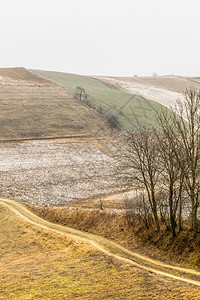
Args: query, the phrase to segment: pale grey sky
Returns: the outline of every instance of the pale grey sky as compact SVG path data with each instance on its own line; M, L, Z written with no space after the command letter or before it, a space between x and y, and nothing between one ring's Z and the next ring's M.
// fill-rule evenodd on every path
M0 67L23 66L29 68L52 70L82 74L117 75L121 76L150 75L155 72L160 75L171 74L194 76L200 76L200 0L194 0L16 0L0 0Z

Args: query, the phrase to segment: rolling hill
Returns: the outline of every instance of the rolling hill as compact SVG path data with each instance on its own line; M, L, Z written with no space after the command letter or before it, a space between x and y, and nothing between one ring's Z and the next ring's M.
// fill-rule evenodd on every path
M200 84L197 78L187 78L176 76L136 77L116 77L94 76L85 76L56 72L36 70L29 71L24 68L0 68L0 107L1 111L0 126L1 130L0 135L0 140L16 140L64 137L106 136L109 131L108 123L105 118L87 105L76 99L73 96L77 86L84 87L93 106L97 107L101 107L105 115L110 112L117 117L122 128L126 128L135 127L140 121L150 124L155 124L155 114L163 105L169 108L174 105L177 99L182 100L184 97L183 93L186 88L191 87L200 89Z
M16 140L58 137L73 137L106 135L108 131L108 125L104 118L95 111L72 97L70 91L52 82L42 78L23 68L10 68L8 69L0 69L0 109L1 113L0 120L0 140Z
M124 91L130 94L145 97L143 98L149 99L167 107L171 109L175 106L177 100L184 101L184 91L188 88L200 89L200 83L196 81L191 78L186 78L179 76L166 76L144 77L115 77L95 76L95 78L105 84L107 84L122 91Z
M138 123L138 122L142 121L148 124L155 124L155 115L156 111L160 109L161 105L142 96L138 95L130 95L130 93L121 90L116 86L106 81L102 81L102 79L98 77L84 76L79 75L56 72L36 70L31 70L35 73L40 75L44 78L51 81L59 84L70 90L73 94L78 86L84 87L89 96L90 101L96 106L101 106L105 112L110 111L117 116L122 127L126 128L135 127Z
M197 82L200 82L200 77L194 77L196 78L193 78L191 79Z

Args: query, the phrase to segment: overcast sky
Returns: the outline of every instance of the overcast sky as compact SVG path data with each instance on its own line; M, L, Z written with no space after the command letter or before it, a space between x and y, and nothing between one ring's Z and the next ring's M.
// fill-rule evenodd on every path
M159 75L172 74L194 76L200 76L200 0L0 0L0 67L22 66L29 68L51 70L82 74L116 75L120 76L149 75L156 71Z

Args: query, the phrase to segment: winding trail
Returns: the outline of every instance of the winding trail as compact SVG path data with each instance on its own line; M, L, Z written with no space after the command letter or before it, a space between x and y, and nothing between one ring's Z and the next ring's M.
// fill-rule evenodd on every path
M39 217L28 210L25 206L20 203L13 200L0 198L0 205L7 208L21 218L26 221L38 227L60 234L66 235L76 240L81 242L85 242L105 254L116 259L145 270L158 275L167 277L187 283L200 287L200 272L192 269L184 268L178 266L174 266L166 264L157 260L152 259L129 250L121 246L114 242L100 236L85 232L49 222Z

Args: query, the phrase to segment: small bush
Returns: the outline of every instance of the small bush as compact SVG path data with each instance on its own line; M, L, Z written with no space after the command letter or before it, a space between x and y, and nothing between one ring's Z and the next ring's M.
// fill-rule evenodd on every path
M110 127L112 128L110 129L118 129L120 128L120 124L117 116L114 114L110 112L106 114L105 115L105 116L108 122Z

